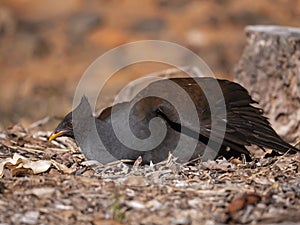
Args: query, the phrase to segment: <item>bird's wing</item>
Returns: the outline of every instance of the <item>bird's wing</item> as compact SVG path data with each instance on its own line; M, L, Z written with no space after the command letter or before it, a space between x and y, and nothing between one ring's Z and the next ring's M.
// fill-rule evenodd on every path
M245 146L254 144L262 148L270 148L283 153L289 150L299 151L299 150L285 142L273 129L264 115L262 110L251 105L256 103L250 96L246 89L236 83L225 80L217 80L220 89L223 96L216 94L216 80L212 78L186 78L178 79L169 79L175 82L187 92L196 106L200 124L199 140L204 137L209 138L216 142L223 141L224 145L241 152L248 152L244 147ZM170 121L175 124L180 124L182 131L186 130L197 131L197 127L192 123L186 123L183 121L170 110L160 106L163 115ZM224 109L224 102L226 108Z
M248 155L249 153L245 146L254 144L262 148L270 148L281 152L285 152L291 149L295 151L300 151L281 139L271 127L262 110L253 106L256 102L251 98L246 89L236 83L225 80L218 80L211 78L173 78L164 80L157 81L149 85L135 96L131 102L118 103L114 107L114 112L122 111L131 107L131 117L130 122L134 134L138 137L147 137L149 134L149 124L150 120L157 116L163 118L168 124L174 130L185 134L207 144L209 140L224 146L228 146L233 150ZM108 120L113 108L109 107L100 114L98 119L103 120ZM196 118L189 117L196 111ZM197 118L199 123L196 122Z
M220 80L220 84L225 97L226 95L227 117L227 127L225 136L225 140L231 141L242 144L246 145L250 145L254 144L263 149L268 148L284 153L291 149L293 152L300 151L286 142L279 136L271 126L269 122L265 116L263 116L263 110L252 105L256 103L250 96L247 90L240 85L239 84L223 80Z
M110 116L112 112L116 112L120 110L124 109L124 108L129 106L129 102L120 102L122 103L118 103L112 106L110 106L102 110L100 114L97 118L98 119L102 121L106 119Z

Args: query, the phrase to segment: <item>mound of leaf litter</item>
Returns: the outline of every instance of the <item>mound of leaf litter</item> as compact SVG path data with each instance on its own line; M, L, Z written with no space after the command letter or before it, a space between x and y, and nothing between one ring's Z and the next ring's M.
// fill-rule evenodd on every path
M34 126L25 130L20 124L0 133L0 224L205 224L209 225L218 224L295 224L300 221L300 154L258 159L249 163L244 163L236 159L229 161L223 159L203 163L197 162L187 165L177 164L171 155L168 160L156 165L139 166L141 159L137 159L133 166L118 161L105 165L92 161L87 161L76 146L70 139L64 138L51 143L46 140L50 132L37 131Z

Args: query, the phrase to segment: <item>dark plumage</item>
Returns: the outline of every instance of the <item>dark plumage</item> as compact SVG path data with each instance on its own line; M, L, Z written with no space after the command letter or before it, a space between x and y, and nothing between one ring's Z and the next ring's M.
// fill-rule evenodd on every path
M208 152L204 157L205 159L214 158L220 155L229 157L244 154L250 160L250 153L244 146L256 145L262 149L269 148L283 154L288 151L295 152L299 150L287 143L273 130L268 121L263 115L263 110L253 106L255 102L249 95L246 89L236 83L225 80L217 80L213 78L173 78L154 82L138 93L132 101L118 104L103 110L98 118L94 118L89 104L86 98L82 99L78 107L67 115L48 139L52 140L60 136L67 136L73 138L88 158L97 160L104 163L119 159L135 159L141 155L145 163L150 161L157 162L167 159L168 153L175 150L182 133L183 144L178 154L178 160L183 162L203 155L209 140ZM129 113L130 130L137 138L142 139L157 135L147 143L137 144L140 150L135 150L122 144L112 128L112 114L116 124L120 124L118 131L127 137L129 131L121 130L127 118ZM176 84L190 96L200 122L200 130L194 120L189 119L189 113L193 113L188 107L188 99L175 89L171 83ZM185 110L186 119L180 119L181 114L173 104L165 99L174 99L175 104L180 104ZM195 150L190 154L186 155L189 143L195 143ZM161 119L152 124L153 132L151 135L149 123L153 118ZM216 85L219 85L224 102L218 93ZM92 125L96 124L97 133L91 131ZM138 151L149 147L154 147L149 151ZM164 126L166 127L165 136L160 128ZM163 93L161 98L157 95L153 96L153 93ZM222 126L226 127L223 140ZM156 145L157 141L161 136L165 137ZM100 136L101 142L95 141ZM220 144L220 150L215 148ZM74 135L74 127L77 131ZM75 114L77 119L73 120ZM135 140L130 141L135 144Z

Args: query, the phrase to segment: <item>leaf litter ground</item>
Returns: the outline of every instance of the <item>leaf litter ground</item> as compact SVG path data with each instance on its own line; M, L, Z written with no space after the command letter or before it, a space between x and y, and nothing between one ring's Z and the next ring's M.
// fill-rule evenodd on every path
M300 154L257 159L252 162L244 163L236 158L229 161L222 159L206 162L196 162L184 165L176 163L171 155L168 160L155 165L140 166L142 159L138 159L131 165L118 161L106 165L102 165L95 161L87 161L73 141L67 138L62 138L51 143L46 140L50 132L37 131L38 127L32 127L26 130L21 125L16 125L0 133L0 175L0 224L7 224L182 224L300 224Z

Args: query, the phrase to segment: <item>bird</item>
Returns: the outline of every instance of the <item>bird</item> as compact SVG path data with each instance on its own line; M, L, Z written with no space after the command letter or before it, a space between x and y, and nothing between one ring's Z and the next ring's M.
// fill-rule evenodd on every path
M187 162L200 157L204 160L213 160L221 156L227 158L245 156L247 161L253 160L247 146L257 146L263 150L271 149L280 154L300 152L300 150L283 140L271 126L267 118L263 114L263 110L257 106L258 102L254 101L246 89L236 82L208 77L186 77L184 78L172 78L157 80L145 87L129 101L118 103L103 110L98 117L94 117L91 107L87 98L83 96L78 106L64 117L50 136L50 141L62 136L70 137L75 141L87 158L99 161L105 164L116 160L125 159L134 160L141 156L144 164L152 162L157 163L167 159L170 153L177 155L178 162Z

